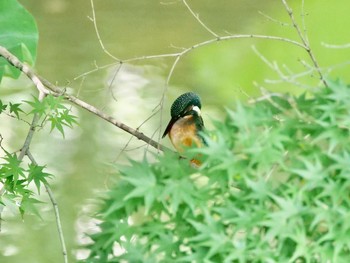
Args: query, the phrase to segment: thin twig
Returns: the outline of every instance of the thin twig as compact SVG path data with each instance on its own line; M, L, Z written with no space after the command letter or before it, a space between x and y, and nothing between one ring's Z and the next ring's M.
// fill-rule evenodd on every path
M302 0L301 3L301 11L302 23L304 35L306 41L309 45L309 41L307 31L305 19L306 14L305 11L304 6L305 8L305 0Z
M4 114L11 118L22 121L23 122L29 125L30 125L30 121L29 123L28 121L18 117L16 115L8 113L9 112L2 112L2 114Z
M261 11L258 11L258 13L267 19L282 26L292 26L288 23L286 23L278 20L268 15Z
M163 90L162 96L158 105L160 110L159 127L158 140L160 141L162 134L163 113L164 102L165 100L165 96L167 92L167 88L168 89L171 77L175 69L175 68L181 57L181 55L180 55L178 56L177 56L172 65L167 77L164 89Z
M94 25L94 27L96 34L97 37L100 45L103 51L109 56L115 60L120 61L120 59L119 59L113 55L106 49L100 36L99 31L97 25L95 11L94 4L93 0L90 0L92 12L92 17L91 19Z
M135 136L131 136L127 142L123 147L120 152L117 156L114 161L115 162L119 159L123 152L126 151L130 143L134 137ZM136 130L140 130L141 127L152 118L159 112L157 111L154 112L143 121L141 123L136 129Z
M284 95L279 93L275 93L269 92L271 93L263 93L265 94L257 98L252 98L248 100L249 105L250 104L254 104L258 102L266 100L270 100L270 98L275 97L285 98L284 97ZM256 83L253 84L260 89L260 86Z
M108 86L108 88L112 97L116 102L117 100L117 98L116 98L112 87L115 80L122 67L123 63L120 63L116 69Z
M203 23L199 17L199 15L195 13L194 12L191 8L186 1L187 0L183 0L183 2L186 7L192 15L198 22L202 27L206 29L209 33L216 37L218 37L218 35L213 31L204 23Z
M286 75L284 74L278 65L277 62L272 62L270 61L264 56L259 52L255 46L251 46L255 54L270 68L275 72L277 73L280 79L276 80L265 79L265 83L274 84L278 84L284 82L290 83L297 86L305 88L309 88L296 80L299 78L303 77L312 73L317 70L313 67L307 69L309 70L298 73L294 73L290 72L287 67L284 67L289 71L288 74Z
M233 35L221 36L215 38L204 41L196 44L188 48L186 48L182 51L177 53L173 53L157 55L145 56L139 57L123 60L124 64L126 62L131 62L139 60L154 59L164 58L169 57L181 57L186 54L195 49L212 44L216 42L226 41L236 39L247 39L251 38L260 39L274 40L289 43L295 45L304 49L307 49L307 46L297 41L282 37L277 36L273 36L253 34L237 34Z
M316 59L311 48L310 49L309 43L307 37L304 36L299 27L294 17L293 11L289 6L286 1L287 0L281 0L292 22L293 26L296 30L298 35L302 42L305 47L304 48L307 52L313 63L320 78L320 79L327 88L328 85L323 75Z
M78 79L86 76L98 71L99 70L107 68L118 65L119 64L121 63L119 62L113 62L115 63L111 63L101 66L96 65L96 62L95 64L95 68L86 72L83 73L73 78L73 80L77 80Z
M307 47L301 43L297 41L283 37L253 34L241 34L231 35L221 36L201 42L187 48L183 48L181 52L170 53L153 55L142 56L131 58L124 59L114 63L110 63L102 66L97 66L93 69L83 73L75 77L74 80L76 80L80 78L96 72L102 69L108 68L117 65L121 63L128 63L145 60L149 60L175 57L177 61L181 57L195 49L208 45L218 42L231 40L236 39L242 39L251 38L272 40L276 41L285 42L299 47L307 50Z
M53 207L56 220L56 224L59 236L62 249L62 253L64 258L64 262L67 263L68 263L68 255L67 251L61 222L58 205L53 193L48 183L44 183L44 186L49 197ZM32 155L29 150L27 150L26 154L31 161L33 165L37 165L37 163L36 161Z

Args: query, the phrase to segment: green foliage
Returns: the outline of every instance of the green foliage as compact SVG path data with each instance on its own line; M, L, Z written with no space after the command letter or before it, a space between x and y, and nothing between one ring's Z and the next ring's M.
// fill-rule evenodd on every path
M0 45L6 48L23 62L26 62L33 66L36 58L36 52L38 41L38 30L34 19L30 13L21 5L15 0L5 0L0 2ZM4 58L0 57L0 83L3 76L6 76L14 78L18 78L20 74L19 70L11 66Z
M329 82L329 87L320 89L313 94L304 94L298 97L275 95L251 105L238 104L235 110L227 110L226 121L215 123L216 129L206 134L208 146L200 149L190 149L188 153L202 160L200 168L191 167L188 159L179 159L176 155L169 153L157 156L157 162L149 163L146 159L141 162L131 161L130 165L119 169L121 176L105 198L97 218L101 221L98 232L90 235L92 242L88 247L91 253L86 262L328 262L350 262L350 248L349 243L350 223L347 219L350 215L350 131L350 87L339 82Z
M70 114L70 110L63 103L64 97L55 97L51 95L47 95L41 102L37 97L33 97L33 101L24 101L32 107L32 109L28 114L37 114L41 117L43 117L48 120L51 124L51 131L57 129L62 135L64 138L64 131L63 126L72 128L75 123L77 125L76 116Z
M20 119L20 113L24 113L24 111L19 107L21 107L21 103L13 103L9 102L9 104L4 104L0 99L0 114L4 112L11 116L16 117L14 118ZM6 111L8 108L8 112Z
M0 114L4 111L6 110L7 106L8 105L4 104L3 103L0 99Z
M9 103L10 113L14 113L19 120L19 113L24 111L21 109L20 108L21 103L20 105L20 103L16 103L12 104L11 102Z
M0 100L0 114L5 113L8 115L21 120L27 115L31 116L37 114L42 122L41 126L48 121L50 123L51 131L57 129L62 135L64 138L64 126L71 128L73 128L73 124L77 124L77 117L71 114L71 110L64 105L64 97L56 97L52 95L48 95L41 101L37 98L33 96L33 100L24 102L32 108L28 112L24 112L22 103L14 103L10 102L6 104Z
M21 161L17 158L16 154L11 154L6 151L6 155L3 159L3 161L0 165L0 182L3 187L4 193L0 197L0 205L6 206L15 213L19 212L22 216L26 213L34 214L40 217L36 204L41 203L37 199L33 198L34 192L30 188L30 184L33 180L37 189L38 193L40 193L40 187L47 183L47 178L53 176L43 171L45 167L31 164L26 169L21 166Z
M11 154L2 148L5 153L4 162L0 164L0 183L2 191L0 195L0 207L5 206L14 212L19 212L22 216L26 213L34 214L40 217L37 206L40 202L33 197L35 193L31 190L33 185L37 189L37 193L40 194L40 190L44 184L48 184L47 179L51 177L51 174L44 172L45 167L33 163L29 164L27 169L23 167L22 162L15 153ZM6 104L0 100L0 114L3 113L19 120L23 120L22 118L29 116L38 121L33 125L44 125L48 121L51 125L51 131L56 128L64 137L64 131L63 126L73 127L76 123L76 118L64 104L63 97L55 97L49 94L41 101L35 97L30 101L24 101L32 108L27 112L24 111L25 106L21 103L10 103Z
M50 178L51 177L51 173L50 175L42 170L46 167L32 164L29 165L28 174L28 183L34 181L35 184L38 192L40 195L40 188L43 184L47 184L47 182L46 178Z

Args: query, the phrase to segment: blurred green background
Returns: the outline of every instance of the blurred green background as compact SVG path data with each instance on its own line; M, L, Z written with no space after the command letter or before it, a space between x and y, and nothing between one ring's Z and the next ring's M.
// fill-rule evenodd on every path
M202 98L204 119L209 130L211 119L221 119L225 107L233 107L236 100L244 100L261 95L260 87L276 92L298 93L316 86L319 82L317 74L309 72L299 79L286 78L283 82L280 75L263 61L262 57L280 69L282 75L304 73L311 63L305 51L287 43L263 39L239 39L216 43L191 51L178 62L166 92L164 111L155 111L166 86L166 81L174 58L166 59L141 60L124 66L117 72L117 67L102 68L90 74L78 77L92 70L114 62L101 48L94 29L90 0L20 0L22 4L31 12L37 21L40 34L36 71L42 76L108 113L128 125L135 128L142 124L149 116L155 115L141 126L140 130L149 136L159 137L159 127L164 127L169 117L169 108L174 98L183 92L191 90L197 92ZM49 128L39 129L30 148L40 165L47 165L47 171L56 175L51 184L60 208L64 232L71 261L85 256L87 252L79 249L79 244L89 241L84 238L84 232L93 230L94 224L89 219L97 199L111 185L114 169L108 164L125 162L126 157L141 158L145 151L144 143L134 139L129 143L130 136L91 114L73 107L73 111L79 118L79 126L72 130L67 129L65 139L57 132L49 133ZM130 0L96 0L94 4L100 36L106 49L118 58L125 59L139 56L178 52L193 45L213 38L192 16L181 1L167 0L134 1ZM273 35L299 40L280 1L262 1L256 0L242 1L188 0L189 4L207 26L219 35L238 34L250 34ZM322 0L305 1L304 7L301 1L289 1L301 26L304 19L311 46L320 65L330 77L349 81L350 49L330 49L321 43L336 44L350 43L350 36L348 30L350 5L347 0L330 1ZM41 205L43 220L33 216L26 216L23 222L18 215L6 211L3 215L0 243L0 262L7 263L28 262L63 262L53 212L50 203ZM15 152L22 146L28 129L28 125L0 115L0 132L4 139L4 147ZM19 80L7 80L2 83L0 90L1 99L5 101L13 100L21 102L37 92L24 77ZM49 202L44 190L39 199ZM164 138L163 143L170 147L168 140Z

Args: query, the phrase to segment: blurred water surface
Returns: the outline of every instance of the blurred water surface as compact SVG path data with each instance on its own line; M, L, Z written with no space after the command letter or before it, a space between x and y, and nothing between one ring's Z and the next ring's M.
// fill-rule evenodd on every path
M66 88L70 92L134 128L141 126L139 130L158 140L160 124L165 125L168 120L168 111L173 99L183 92L191 90L200 94L203 101L203 114L208 128L212 118L220 118L224 106L233 106L236 99L247 100L249 96L258 96L261 90L252 83L257 82L264 87L266 78L279 78L252 50L252 44L262 54L272 61L276 60L295 71L305 68L298 60L307 59L304 51L290 45L266 40L245 39L218 43L194 50L182 58L173 72L167 89L163 113L157 112L174 58L139 60L131 64L95 69L116 62L102 50L94 28L90 0L20 0L22 4L30 11L37 20L40 36L36 69L39 74L54 83ZM72 130L66 129L65 139L57 132L49 133L49 127L40 130L35 135L31 150L40 165L47 164L47 170L56 176L51 182L61 212L63 228L71 261L85 254L77 249L80 242L84 242L83 233L93 226L88 219L98 196L108 189L113 180L114 168L108 164L125 162L125 156L141 158L145 152L144 143L134 139L129 143L130 136L84 110L73 108L73 112L78 116L79 126ZM94 3L98 29L105 48L116 57L125 59L143 56L177 52L213 37L190 13L182 1L166 0L133 1L129 0L96 0ZM267 16L290 23L282 4L278 1L264 1L254 0L244 1L188 0L189 4L210 29L219 35L236 34L270 34L298 38L292 28L275 22ZM26 216L23 222L18 215L13 215L8 211L3 214L2 230L0 234L0 262L34 262L63 262L52 209L49 203L42 206L43 221L33 216ZM350 41L341 24L348 20L342 5L348 3L344 0L331 4L323 1L305 1L310 39L323 67L345 62L349 59L349 50L330 50L323 47L321 42L342 44ZM0 116L0 130L8 150L17 151L23 144L28 127L24 122L20 124L5 116ZM13 99L22 101L37 93L26 79L16 81L7 80L1 87L0 94L4 101ZM277 91L300 92L300 90L290 90L290 86L281 83L270 88ZM317 76L308 73L306 83L311 86L318 82ZM301 1L292 1L300 21ZM348 68L341 67L334 74L342 77ZM49 202L44 190L39 199ZM164 144L171 146L166 138ZM149 116L153 117L143 124Z

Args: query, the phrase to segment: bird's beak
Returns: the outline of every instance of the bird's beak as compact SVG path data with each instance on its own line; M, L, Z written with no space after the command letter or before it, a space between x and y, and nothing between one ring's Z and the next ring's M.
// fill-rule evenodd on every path
M162 138L164 138L170 131L173 125L176 121L178 118L175 118L175 117L171 119L168 124L163 134Z

